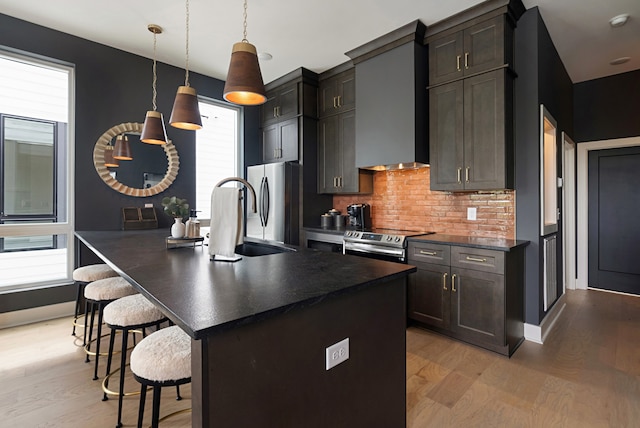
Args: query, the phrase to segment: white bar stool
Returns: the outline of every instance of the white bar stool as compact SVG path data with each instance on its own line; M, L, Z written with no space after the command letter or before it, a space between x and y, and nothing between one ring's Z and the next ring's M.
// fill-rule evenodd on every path
M76 298L74 315L72 335L75 336L76 328L78 325L77 321L80 315L80 305L85 286L89 283L98 280L118 276L118 274L106 264L93 264L76 268L73 272L72 277L76 285Z
M181 329L177 326L171 326L153 333L140 341L134 348L130 357L130 367L134 377L141 384L138 423L138 428L142 427L146 394L147 386L153 386L153 404L152 427L157 428L159 421L159 412L161 388L167 386L177 386L191 382L191 338ZM180 413L190 411L190 409L185 409L166 416L161 419L163 420ZM178 400L181 399L178 388Z
M168 320L156 306L141 294L135 294L118 299L106 305L103 312L103 320L111 330L106 373L102 387L104 393L103 401L107 400L109 395L118 395L118 410L117 427L121 427L122 405L124 393L124 387L127 345L129 333L136 330L142 330L142 336L146 336L146 328L153 326L158 330L161 323ZM108 385L111 374L111 366L115 335L119 329L122 333L122 343L121 348L119 389L117 393L109 390Z
M84 338L86 358L84 362L89 362L89 355L95 355L95 367L93 380L97 380L98 363L100 352L100 340L102 332L103 310L106 305L115 300L130 295L138 293L123 277L117 277L101 279L90 283L84 288L85 306L85 327ZM96 343L96 349L95 353L91 352L91 346L95 313L97 309L98 313L98 319ZM91 311L91 325L89 329L89 336L87 342L87 319L89 311Z

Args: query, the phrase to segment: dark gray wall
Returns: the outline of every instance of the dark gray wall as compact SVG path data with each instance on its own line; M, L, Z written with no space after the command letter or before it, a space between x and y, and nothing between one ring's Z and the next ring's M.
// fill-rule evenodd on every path
M531 244L526 249L525 314L525 323L539 325L545 314L543 310L542 271L542 241L540 237L540 195L539 191L540 169L540 104L544 104L558 122L559 132L564 131L573 136L573 90L572 83L561 61L537 8L533 8L526 11L517 23L515 48L517 59L516 100L515 104L516 116L516 234L518 239L530 240Z
M640 70L636 70L603 78L578 83L574 85L574 95L575 115L574 120L575 128L574 141L579 142L593 141L640 136Z
M180 170L172 186L161 194L147 198L130 197L119 193L106 186L96 173L93 164L93 148L98 137L110 127L123 122L143 122L146 111L152 109L152 60L0 14L0 42L1 46L74 64L76 89L75 110L75 220L76 230L116 230L121 228L121 207L142 206L146 203L153 203L156 208L160 227L169 227L171 219L162 213L160 201L164 196L175 195L194 202L195 196L195 132L179 130L167 125L167 134L176 146L180 159ZM69 287L58 287L56 294L49 291L31 291L2 296L0 307L2 312L74 300L74 291ZM158 62L157 69L157 108L165 115L165 123L169 119L177 86L184 84L184 70ZM248 107L244 111L245 164L257 164L260 158L259 107ZM191 72L190 83L201 96L222 100L223 81ZM81 254L81 265L98 261L86 248ZM158 49L162 48L162 34L158 38ZM153 40L149 32L149 44Z

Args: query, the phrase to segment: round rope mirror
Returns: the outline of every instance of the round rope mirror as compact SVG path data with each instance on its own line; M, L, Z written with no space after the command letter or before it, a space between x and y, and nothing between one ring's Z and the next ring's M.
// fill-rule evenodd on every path
M179 159L177 151L175 147L170 141L163 145L168 162L166 174L160 182L148 188L134 188L120 182L110 174L109 170L105 165L105 149L113 139L118 135L128 133L141 134L143 124L129 122L113 126L100 136L95 145L93 155L93 160L95 168L99 176L108 186L117 191L126 195L136 197L146 197L155 195L160 193L167 189L173 182L178 174L179 166Z

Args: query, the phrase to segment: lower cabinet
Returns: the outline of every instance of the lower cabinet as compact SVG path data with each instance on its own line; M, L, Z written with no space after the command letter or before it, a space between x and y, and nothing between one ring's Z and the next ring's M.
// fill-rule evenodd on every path
M419 269L409 277L408 300L408 317L420 325L461 340L510 356L524 338L524 303L523 299L524 251L517 249L510 251L502 251L420 242L409 242L408 262Z

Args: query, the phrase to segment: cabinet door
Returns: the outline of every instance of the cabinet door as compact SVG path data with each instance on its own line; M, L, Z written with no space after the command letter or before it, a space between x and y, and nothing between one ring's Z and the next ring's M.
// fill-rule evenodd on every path
M469 75L489 70L503 65L505 61L504 46L504 20L503 16L499 16L490 20L475 25L464 30L464 52L463 56L464 74Z
M505 294L504 275L451 267L451 331L455 333L457 337L470 342L480 344L484 343L492 345L503 346L505 342Z
M267 100L261 107L261 117L263 125L269 123L273 123L278 120L277 113L277 108L278 102L277 91L270 91L266 93Z
M337 104L336 102L337 94L337 80L334 78L330 78L320 82L318 91L319 109L318 113L321 118L335 113L336 108Z
M465 184L465 190L480 190L501 189L506 187L505 120L504 71L500 70L464 79L464 163L463 180Z
M425 324L445 329L449 329L450 325L450 296L449 267L440 265L426 264L409 259L408 263L417 266L418 270L414 273L409 275L408 284L408 317Z
M337 168L341 159L338 142L338 116L334 115L319 120L318 125L318 193L333 193L337 191L337 183L336 178L339 174Z
M277 123L270 125L263 128L263 163L277 162L279 158L280 141L279 140L279 127Z
M435 190L463 190L464 186L462 181L463 175L464 148L463 141L464 132L463 117L464 108L463 99L463 92L464 88L463 80L454 82L429 89L430 157L431 166L430 171L430 189Z
M295 118L278 123L279 129L280 149L280 156L279 161L298 161L299 132L298 134L298 118Z
M429 84L433 85L457 79L463 76L463 34L461 31L429 42Z
M355 163L355 110L352 110L338 115L339 139L340 143L339 147L340 153L340 166L339 170L340 184L339 192L346 193L356 193L360 191L359 175L359 171Z
M298 107L299 103L298 96L298 87L296 83L281 89L278 94L279 101L278 102L278 112L277 110L279 120L285 120L293 117L298 115Z
M355 70L351 70L337 76L337 91L338 97L337 103L340 111L346 111L355 109Z

